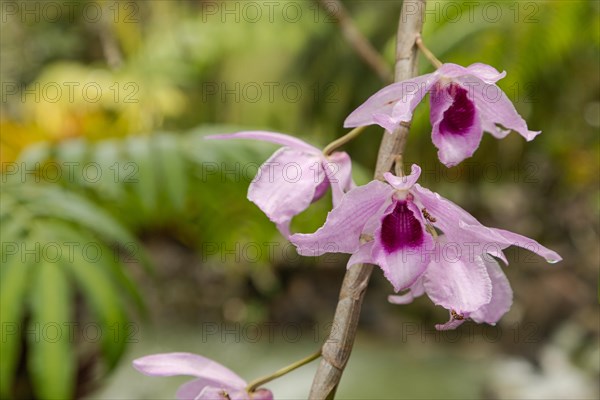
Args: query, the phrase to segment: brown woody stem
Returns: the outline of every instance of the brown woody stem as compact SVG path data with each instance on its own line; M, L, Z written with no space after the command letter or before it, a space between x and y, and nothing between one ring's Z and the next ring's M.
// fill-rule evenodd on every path
M310 400L327 399L333 399L343 372L352 350L363 300L373 267L371 264L353 265L347 272L343 281L330 335L322 349L322 358L314 378L309 396ZM397 36L395 75L396 82L416 76L417 72L417 51L416 40L422 29L426 0L405 0L402 5ZM375 174L375 179L382 179L383 173L393 170L394 164L402 158L409 128L409 124L401 124L398 129L391 133L385 133L380 146Z

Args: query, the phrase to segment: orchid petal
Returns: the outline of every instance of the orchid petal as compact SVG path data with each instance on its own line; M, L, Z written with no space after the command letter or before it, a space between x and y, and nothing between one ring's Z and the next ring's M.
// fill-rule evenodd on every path
M409 190L418 180L420 176L421 172L421 168L416 164L412 164L411 169L411 175L398 177L389 172L384 173L385 180L397 190Z
M235 387L222 384L218 382L207 382L206 379L200 378L189 382L187 382L180 386L176 393L176 398L179 400L218 400L216 399L228 400L224 394L227 393L232 400L231 393L240 393L240 387ZM241 393L246 393L244 389Z
M462 249L457 245L447 243L442 235L440 239L442 248L431 261L424 276L424 286L427 294L434 303L450 310L454 310L460 314L474 311L491 301L492 293L492 284L482 257L477 257L472 261L460 256Z
M478 254L485 252L501 258L508 264L506 258L500 251L510 246L515 245L530 250L543 257L552 264L563 259L557 253L543 246L534 240L515 233L499 229L485 227L471 215L459 206L416 183L411 192L420 203L427 209L428 213L436 219L434 225L444 232L449 241L464 244L468 244L471 252Z
M542 245L538 242L522 235L501 229L483 227L484 229L488 229L501 236L503 240L499 242L503 248L511 246L516 246L530 251L544 258L549 263L553 264L562 260L562 257L556 252ZM478 226L473 227L468 225L466 229L470 229L476 232L483 232L482 228ZM486 231L483 235L487 234Z
M484 263L492 284L492 294L491 301L474 312L470 314L470 318L479 323L487 323L493 325L498 322L501 317L510 309L513 299L513 293L507 278L500 266L495 260L484 257Z
M280 133L265 131L243 131L231 134L221 134L205 136L204 138L210 140L219 140L242 139L251 139L269 142L296 149L320 154L321 150L303 141L296 137Z
M395 201L393 194L393 188L390 192L390 196L387 197L384 202L378 210L369 218L363 228L362 233L363 237L374 238L376 231L380 228L382 215L386 213L390 205Z
M456 204L444 198L437 193L433 192L417 183L413 187L411 192L415 197L427 210L430 215L436 219L435 226L440 228L444 233L448 230L457 229L459 220L471 225L479 224L478 220ZM447 235L448 240L455 240Z
M320 166L321 158L317 156L305 153L299 150L284 147L275 152L272 157L261 166L257 175L250 185L248 192L248 199L253 202L275 223L286 237L289 232L289 223L293 217L308 208L315 195L316 188L322 183L325 178L324 174L315 172L315 165Z
M476 106L465 88L455 83L451 83L444 86L437 84L432 90L430 98L431 107L430 116L432 127L432 141L438 149L438 156L441 162L449 167L456 165L473 154L478 147L482 137L483 131Z
M404 201L396 200L388 209L381 219L381 226L375 233L375 242L372 253L374 261L382 270L385 276L393 286L396 292L407 288L413 284L425 270L430 258L429 250L433 248L433 240L430 234L426 232L423 218L420 211L412 201Z
M270 390L263 388L259 388L259 389L252 393L251 395L251 399L254 400L273 400L274 398L273 394Z
M500 246L499 241L503 240L501 236L495 233L486 241L482 241L480 236L471 229L465 229L465 227L481 226L485 228L481 223L466 211L454 203L427 189L416 183L411 192L415 196L415 200L423 206L427 211L429 215L436 219L433 225L443 231L448 240L459 244L464 252L471 260L477 255L483 253L487 253L502 259L507 264L509 264L502 250L507 247Z
M501 73L491 66L481 63L474 63L467 67L465 67L455 64L449 63L445 63L437 70L437 74L442 77L451 78L458 78L465 75L471 75L487 83L492 84L505 77L506 73L505 71Z
M203 378L199 378L185 383L181 385L178 389L176 393L176 398L179 400L195 400L198 396L202 392L207 389L209 384L218 384L218 382L207 382L207 380Z
M234 387L245 387L246 382L232 371L220 364L210 359L195 354L187 353L165 353L146 356L133 361L133 366L140 372L147 375L156 376L165 376L186 375L195 376L202 379L207 384L217 383L217 385L224 385Z
M449 321L444 324L437 324L435 325L435 329L441 331L451 330L455 329L464 323L466 319L466 317L461 318L457 318L450 314L450 318Z
M351 189L355 186L352 180L352 171L351 160L349 156L346 152L333 152L327 159L327 161L323 161L323 168L331 185L332 191L332 197L333 207L336 207L341 201L341 199L345 192Z
M344 195L339 205L328 214L325 224L315 232L311 234L294 234L289 239L297 248L298 253L302 255L317 256L327 252L355 253L359 247L362 230L366 223L372 216L391 195L393 189L388 185L379 181L372 181L366 185L355 188Z
M284 238L289 238L291 234L290 227L290 222L289 220L284 222L279 223L275 223L277 229Z
M348 116L344 122L344 127L356 127L374 124L378 124L392 133L402 121L407 122L411 120L413 111L427 93L436 78L434 74L424 75L389 85L378 91L368 99Z
M495 83L506 76L506 71L500 72L495 68L489 65L481 63L474 63L465 68L476 77L489 84Z
M373 246L374 242L370 240L369 242L362 244L356 252L352 254L347 264L347 269L354 265L359 264L373 264L372 253Z
M513 104L503 91L499 87L494 84L488 84L476 78L463 78L460 82L467 86L479 112L483 128L497 138L503 138L512 130L516 131L528 141L532 140L542 131L530 131L527 126L526 122L518 113ZM506 129L496 126L497 123L508 129Z
M315 187L315 192L311 201L311 203L313 203L317 201L325 195L330 187L330 183L328 179L324 179Z
M403 305L411 303L415 298L419 297L425 293L425 290L423 282L423 278L421 277L410 287L408 292L402 294L396 295L392 295L388 296L388 302L394 304Z
M225 388L207 387L203 390L197 396L194 400L251 400L250 395L244 390L236 389L232 390Z

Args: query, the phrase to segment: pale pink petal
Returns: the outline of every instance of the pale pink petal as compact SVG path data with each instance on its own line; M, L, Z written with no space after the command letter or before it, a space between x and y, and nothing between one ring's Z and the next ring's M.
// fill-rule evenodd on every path
M495 68L489 65L481 63L475 63L470 65L466 68L471 74L485 82L491 84L495 83L506 76L506 71L500 72Z
M393 304L403 305L411 303L415 298L419 297L425 293L425 290L423 282L423 277L421 277L412 285L407 292L402 294L396 295L392 295L388 296L388 301Z
M457 205L435 193L434 193L416 183L411 192L415 196L415 200L422 204L429 214L436 219L434 225L444 232L448 240L463 245L467 244L469 255L487 253L501 258L508 263L501 251L509 246L514 245L527 249L543 257L550 263L555 263L562 259L557 253L543 246L534 240L505 230L485 227L471 215Z
M227 397L225 397L225 393L227 393L227 392L220 388L210 387L206 387L200 392L194 400L227 400ZM179 391L178 394L179 396Z
M416 164L412 164L411 169L411 174L407 176L398 177L389 172L384 173L385 180L397 190L409 190L418 180L420 176L421 172L421 168Z
M184 375L195 376L204 380L208 383L216 382L225 385L235 387L245 387L246 382L236 374L222 365L210 359L195 354L187 353L163 353L142 357L133 361L133 366L140 372L147 375L156 376L167 376Z
M495 260L484 257L484 263L492 284L492 294L491 301L474 312L469 315L471 319L478 323L486 323L495 325L504 314L509 311L513 300L513 293L508 280L500 266Z
M315 192L311 202L315 202L324 196L327 192L330 187L330 183L328 179L323 179L317 186L315 189ZM321 173L325 173L323 170Z
M466 319L466 316L461 318L455 318L451 313L449 321L444 324L436 324L435 326L436 330L442 331L451 330L455 329L464 323Z
M290 226L290 222L289 220L282 223L275 223L277 229L283 237L287 239L291 236Z
M332 191L332 196L333 208L340 204L343 194L355 186L352 180L352 168L350 156L345 152L333 152L327 159L323 161L323 168L331 185Z
M416 183L411 192L415 196L415 201L419 203L426 209L428 214L435 219L433 225L441 230L445 235L448 241L459 244L462 250L469 260L473 260L477 256L484 253L488 253L503 259L504 263L508 263L502 251L506 246L501 246L499 241L503 241L502 237L498 234L494 232L486 232L490 234L482 238L481 232L473 231L473 229L465 229L469 227L479 226L485 229L489 229L480 224L474 217L454 203L427 189Z
M231 134L222 134L205 136L204 139L213 140L247 139L251 139L269 142L317 154L321 154L321 150L303 141L296 137L280 133L265 131L243 131Z
M463 67L459 65L450 63L445 63L437 71L438 75L448 78L458 78L467 75L471 75L476 77L487 83L494 83L506 76L506 72L499 73L494 67L480 63L475 63L467 67Z
M488 234L487 230L491 230L503 238L500 242L502 250L503 249L512 245L523 248L541 256L549 263L556 263L562 260L562 258L559 254L535 241L522 235L501 229L476 226L467 226L467 229L471 229L475 232L481 232L482 236Z
M289 223L293 217L308 208L315 196L316 188L325 180L325 174L320 171L321 165L320 156L307 153L301 150L284 147L275 152L272 157L261 166L255 178L249 186L248 199L253 202L266 214L268 218L276 224L284 236L289 233Z
M374 241L369 241L369 242L362 244L356 252L352 254L347 264L347 269L356 264L373 264L372 252Z
M527 126L526 121L519 115L511 101L506 95L497 85L486 83L476 78L465 78L460 80L463 85L469 87L469 92L472 96L482 121L483 128L497 138L503 138L512 130L516 131L528 141L532 140L542 131L530 131ZM495 125L499 123L502 127Z
M439 237L440 246L431 261L424 276L424 286L427 294L434 303L450 310L454 310L460 314L474 311L490 302L492 294L492 284L482 257L476 257L474 261L467 260L466 257L462 257L462 249L456 244L446 242L443 236Z
M380 228L382 215L384 215L394 200L395 202L394 196L390 195L386 200L381 206L379 210L376 212L369 218L364 226L362 233L365 237L374 238L376 231ZM393 194L393 190L389 193Z
M206 385L217 385L220 383L213 381L207 382L207 380L203 378L198 378L183 384L179 387L176 393L176 398L179 400L195 400L198 396L201 393L209 387Z
M299 255L316 256L329 252L353 253L358 250L360 243L360 236L366 223L391 196L393 189L388 185L379 181L372 181L366 185L355 188L344 195L339 205L329 212L325 224L315 232L311 234L294 234L289 239L297 248Z
M237 389L233 390L225 388L211 387L207 387L201 392L197 396L194 400L250 400L251 398L249 394L244 390Z
M425 229L425 225L420 211L412 201L395 200L391 205L381 219L381 226L375 233L375 241L372 253L374 263L381 268L386 278L390 281L396 292L410 287L423 273L429 262L431 252L434 246L432 237Z
M479 223L472 215L454 203L444 198L437 193L433 192L417 183L413 187L411 192L415 197L427 210L430 215L436 219L434 225L444 231L450 228L457 226L459 220L472 225Z
M508 260L505 255L501 246L500 246L495 243L494 243L489 244L484 244L483 249L484 254L482 257L487 258L485 259L489 258L489 255L500 259L507 265L509 264ZM470 255L470 251L469 249L469 253Z
M429 90L436 78L434 74L428 74L389 85L372 95L369 99L350 114L344 122L344 127L354 127L374 124L378 124L391 132L403 121L407 122L411 120L413 111Z
M274 400L274 398L273 394L270 390L262 388L259 388L259 389L252 393L251 398L253 400Z
M467 89L455 83L451 83L446 85L438 84L432 88L430 99L431 108L430 117L432 128L432 141L437 148L440 161L448 167L456 165L465 159L472 156L480 143L483 133L479 116L474 102Z
M247 393L239 387L234 387L217 382L207 382L206 379L200 378L186 383L180 386L176 393L176 398L179 400L198 400L200 399L213 400L217 399L228 400L224 395L224 393L230 394L233 393Z

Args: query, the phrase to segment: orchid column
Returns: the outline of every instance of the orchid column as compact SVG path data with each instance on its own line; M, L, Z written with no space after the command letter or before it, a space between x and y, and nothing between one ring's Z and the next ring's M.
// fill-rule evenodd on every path
M322 359L315 375L310 394L310 399L322 399L333 398L346 364L350 356L354 341L363 298L373 269L373 265L365 264L357 264L348 269L343 282L332 326L334 327L322 349ZM394 78L396 82L402 81L417 76L417 50L416 41L422 30L426 0L406 1L402 4L397 35L396 61ZM402 157L410 125L402 124L393 132L384 134L380 147L375 174L375 179L383 179L383 174L392 170L396 164L397 170L401 170Z

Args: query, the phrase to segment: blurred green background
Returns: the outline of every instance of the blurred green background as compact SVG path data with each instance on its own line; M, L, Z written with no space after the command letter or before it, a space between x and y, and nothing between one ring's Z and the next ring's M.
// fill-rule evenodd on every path
M293 134L321 147L343 133L342 122L350 112L384 84L355 53L327 12L313 1L108 1L2 1L0 72L2 87L0 158L3 165L0 216L2 238L0 378L1 398L82 398L115 399L170 398L184 378L148 378L133 371L130 360L152 352L189 351L213 357L251 380L315 351L326 338L348 256L300 257L245 195L256 169L277 147L262 142L203 142L203 135L246 129L264 129ZM423 37L440 60L465 65L481 61L509 73L499 84L531 127L544 133L528 144L516 132L499 141L486 134L476 155L450 170L438 162L431 140L427 103L418 106L407 147L406 162L423 166L422 184L460 204L485 224L522 233L561 253L565 261L553 266L523 250L510 248L507 272L515 293L514 306L495 328L466 324L454 333L436 334L432 326L448 316L424 298L404 308L386 303L391 287L376 270L365 300L357 342L337 396L344 399L449 398L597 398L600 369L598 294L599 234L600 3L596 1L482 2L428 2ZM400 1L344 1L357 26L392 66ZM353 156L355 181L366 184L372 174L382 130L371 126L361 137L344 148ZM278 398L306 398L314 370L311 364L270 385ZM293 229L310 232L322 224L331 200L327 196L294 220ZM433 68L421 58L420 72L429 73Z

